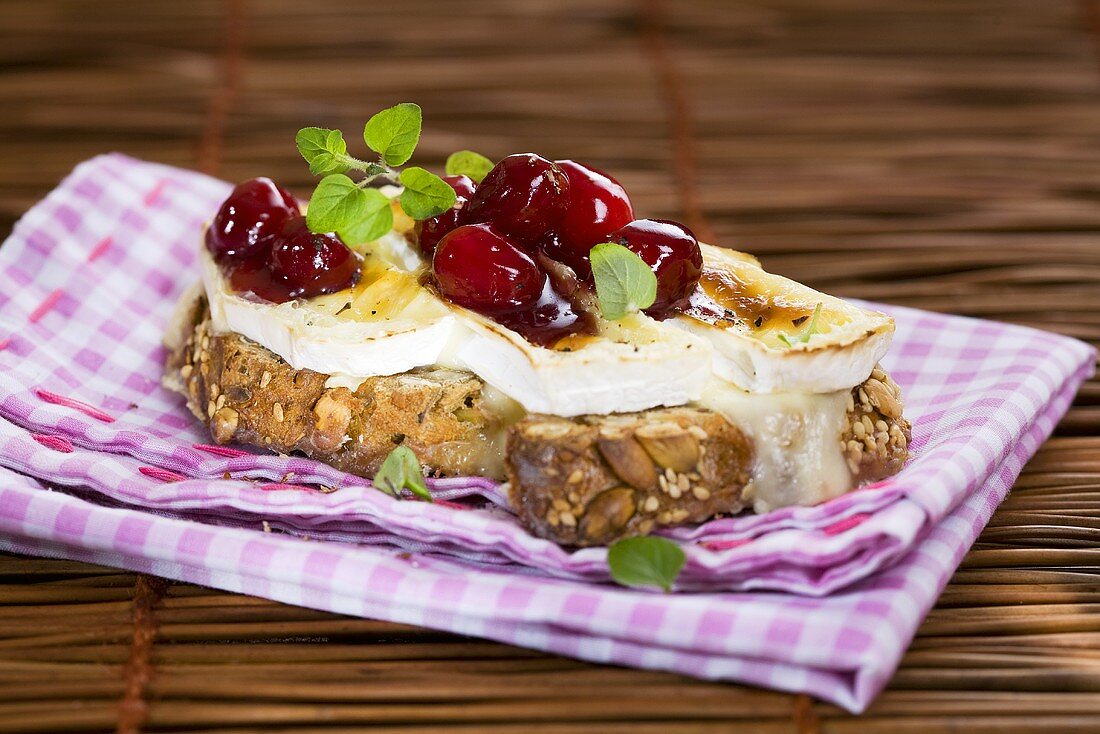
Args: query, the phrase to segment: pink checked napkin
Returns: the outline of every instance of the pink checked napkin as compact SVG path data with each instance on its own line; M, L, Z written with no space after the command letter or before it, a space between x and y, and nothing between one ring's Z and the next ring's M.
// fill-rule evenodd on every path
M178 397L160 388L161 337L175 298L197 278L195 254L201 227L228 191L228 185L198 174L112 155L86 162L18 223L0 256L0 549L89 560L338 612L424 625L597 661L672 670L703 678L732 679L818 696L861 711L888 680L916 627L1026 461L1050 432L1095 364L1094 350L1072 339L1014 326L882 306L898 320L894 347L884 365L904 390L916 456L898 477L819 506L728 518L669 533L683 545L689 560L673 594L626 590L608 583L605 549L566 550L527 534L514 520L496 483L479 477L433 480L434 504L396 500L371 488L368 481L309 460L210 445Z

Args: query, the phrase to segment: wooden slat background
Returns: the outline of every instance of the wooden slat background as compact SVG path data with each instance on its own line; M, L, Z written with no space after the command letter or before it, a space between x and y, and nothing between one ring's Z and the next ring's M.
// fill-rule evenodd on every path
M466 146L496 157L524 149L590 161L618 174L644 215L681 217L720 242L759 254L768 267L835 293L1029 324L1100 342L1100 8L1097 3L1048 0L489 0L260 1L0 0L0 233L80 160L111 149L235 179L269 174L305 192L308 175L292 148L293 132L307 122L356 130L371 111L400 100L416 100L425 108L426 130L418 161L437 166L449 151ZM356 620L70 562L0 557L0 732L53 731L351 732L367 726L389 731L592 732L777 732L1100 731L1100 381L1087 383L1053 440L1033 460L926 621L887 692L859 719L804 697L694 681L670 675L592 666L490 643L385 623Z

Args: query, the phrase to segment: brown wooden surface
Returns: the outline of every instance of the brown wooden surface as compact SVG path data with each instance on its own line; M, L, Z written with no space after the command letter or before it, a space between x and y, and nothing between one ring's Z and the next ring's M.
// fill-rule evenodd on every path
M119 0L0 0L0 227L3 231L78 161L110 149L235 178L269 174L303 190L309 179L291 144L294 131L307 122L356 130L368 113L398 100L417 100L426 110L420 161L435 166L453 149L466 146L497 157L522 149L595 162L620 176L644 215L683 217L719 241L757 253L769 268L841 294L1036 325L1097 342L1100 337L1100 14L1093 2L946 0L493 0L489 2L225 0L132 3ZM787 732L1100 731L1100 382L1092 381L996 515L918 635L888 690L859 720L805 698L654 673L593 666L490 643L389 624L355 620L75 563L0 557L0 732L69 731L346 732L369 726L395 731L590 732L742 731Z

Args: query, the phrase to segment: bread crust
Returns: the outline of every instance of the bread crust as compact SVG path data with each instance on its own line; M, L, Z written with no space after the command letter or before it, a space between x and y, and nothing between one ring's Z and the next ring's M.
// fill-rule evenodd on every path
M603 545L622 537L644 535L657 528L702 521L721 514L733 514L743 509L742 492L751 475L753 451L751 440L719 414L699 408L681 407L610 416L588 416L576 420L535 414L524 419L509 430L506 455L512 508L534 533L569 546Z

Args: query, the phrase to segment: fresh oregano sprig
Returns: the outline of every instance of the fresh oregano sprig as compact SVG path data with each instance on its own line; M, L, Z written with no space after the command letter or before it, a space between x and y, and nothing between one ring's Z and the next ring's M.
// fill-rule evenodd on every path
M338 173L344 173L352 169L361 170L371 176L378 175L386 172L386 168L377 163L362 161L347 154L347 146L341 131L316 127L307 127L299 130L295 137L296 144L300 153L308 163L312 174L322 176Z
M313 232L334 232L348 244L359 244L377 239L393 228L393 214L389 199L380 190L368 187L379 175L397 179L404 188L399 201L403 210L413 219L428 219L453 207L457 199L454 190L438 176L422 168L412 167L399 172L395 169L410 161L419 141L422 127L422 110L415 103L402 103L375 114L365 123L363 136L366 146L379 156L377 161L364 161L348 154L347 145L340 131L316 127L302 128L296 135L297 147L313 174L323 176L313 193L307 213L307 225ZM362 174L358 181L351 179L349 172Z

